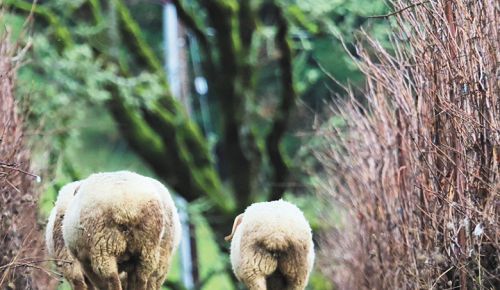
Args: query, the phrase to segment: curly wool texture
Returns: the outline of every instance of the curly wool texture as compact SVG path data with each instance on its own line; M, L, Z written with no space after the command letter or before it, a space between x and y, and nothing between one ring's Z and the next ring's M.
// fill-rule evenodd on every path
M169 270L174 252L176 251L180 243L181 235L181 225L177 209L171 196L167 188L161 183L155 179L149 178L155 187L162 200L164 210L167 217L160 245L160 257L158 270L153 271L151 284L154 289L160 289L166 278Z
M59 192L55 205L50 214L47 225L45 235L47 249L50 256L55 259L57 268L68 281L72 287L72 289L79 290L94 289L92 285L86 282L80 263L73 257L64 243L62 231L62 222L67 208L71 201L73 200L74 194L81 182L77 181L63 186Z
M65 243L71 252L80 262L86 274L95 286L102 290L109 289L118 290L122 289L118 273L123 270L127 272L127 284L130 289L144 290L152 288L147 284L153 280L152 275L159 268L162 237L166 228L167 220L162 199L155 185L146 177L127 171L93 174L81 183L80 189L68 208L63 223L63 235Z
M239 221L235 220L230 256L235 276L251 290L264 290L305 289L314 261L314 248L310 226L303 214L296 206L283 200L269 202L255 203L247 208Z

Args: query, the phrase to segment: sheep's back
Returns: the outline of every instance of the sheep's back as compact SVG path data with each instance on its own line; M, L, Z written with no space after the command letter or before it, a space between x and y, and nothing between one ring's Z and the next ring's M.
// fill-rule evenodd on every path
M115 219L119 223L135 223L140 222L139 218L143 215L144 206L159 201L160 197L154 186L146 177L130 172L124 171L119 172L103 173L94 174L89 177L83 182L74 201L71 206L70 212L78 212L87 216L97 215L101 216L104 213L108 213L108 217Z
M120 243L117 247L122 248L127 247L127 241L136 239L135 234L144 234L143 239L156 244L162 234L165 218L160 197L152 183L146 177L130 172L122 171L117 172L93 174L83 181L73 201L68 209L63 222L63 233L64 239L71 250L88 245L82 244L88 237L96 239L101 235L105 235Z
M294 205L284 201L280 200L271 202L257 203L252 205L246 209L241 227L243 240L247 239L272 251L276 251L285 250L293 246L308 247L312 240L312 236L311 229L301 210Z

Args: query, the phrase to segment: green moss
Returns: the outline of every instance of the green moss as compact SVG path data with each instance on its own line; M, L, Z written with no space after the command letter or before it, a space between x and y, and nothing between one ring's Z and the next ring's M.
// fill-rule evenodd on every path
M148 66L154 70L154 72L162 75L164 74L163 69L161 62L157 57L149 45L147 44L140 28L136 21L133 18L129 10L121 0L113 0L118 10L120 17L123 22L125 28L130 34L130 36L134 38L134 43L137 47L140 55Z
M9 5L24 11L28 12L33 11L34 14L39 16L45 21L52 27L54 35L55 43L61 51L74 45L73 38L72 40L71 34L67 27L62 24L57 16L48 9L43 6L39 5L32 6L34 5L28 2L16 0L4 0L5 4Z

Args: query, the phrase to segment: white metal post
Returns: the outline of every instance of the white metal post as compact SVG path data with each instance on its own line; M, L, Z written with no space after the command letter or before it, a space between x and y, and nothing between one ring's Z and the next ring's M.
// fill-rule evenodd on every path
M163 7L163 28L164 50L164 65L168 80L171 92L175 98L181 98L181 92L180 65L179 40L178 32L179 26L175 7L170 1L166 1ZM182 280L185 288L189 290L194 289L193 269L191 251L190 236L189 217L187 213L187 202L181 197L176 198L179 211L179 215L182 227L182 237L180 246L181 270Z

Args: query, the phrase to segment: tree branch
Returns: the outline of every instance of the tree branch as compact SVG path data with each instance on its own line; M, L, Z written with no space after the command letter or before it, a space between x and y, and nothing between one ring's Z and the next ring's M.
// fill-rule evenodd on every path
M155 105L153 109L144 111L144 118L148 123L159 135L166 146L166 153L168 162L174 166L173 170L168 172L158 172L159 176L171 177L175 180L170 180L169 184L175 189L179 191L189 202L201 197L208 196L210 201L217 206L218 210L228 214L234 211L234 202L231 196L227 196L224 192L213 163L210 157L210 152L206 146L206 142L197 126L189 119L184 111L177 102L171 103L168 99L164 98L160 103Z
M122 135L127 141L134 151L151 165L155 172L171 172L173 168L170 163L166 162L167 158L164 154L165 150L165 146L154 130L151 129L148 124L144 121L140 115L127 105L123 99L119 97L118 88L113 84L108 85L108 90L111 94L111 99L108 101L107 106L118 126Z
M118 94L116 85L110 84L107 88L113 96L108 103L108 108L119 127L121 133L134 151L148 163L157 174L161 177L177 192L189 201L192 201L205 196L216 206L218 210L226 214L233 212L233 202L231 198L225 195L213 165L209 158L209 152L203 145L203 138L191 121L179 116L179 111L174 115L158 106L151 110L144 111L142 116L128 105Z
M215 80L215 92L219 99L219 107L221 111L222 131L222 147L224 156L223 160L227 163L227 172L234 192L237 197L239 209L244 208L250 201L252 182L252 177L251 172L252 164L250 159L243 149L243 142L240 134L240 130L243 120L243 102L245 95L244 87L242 84L241 65L239 59L241 55L241 43L237 29L238 19L237 15L238 1L223 1L203 0L202 3L207 11L209 19L216 32L216 46L220 64L217 70L217 77Z
M291 48L288 42L288 24L284 16L281 8L273 2L276 12L278 31L275 37L277 45L281 52L279 62L281 73L281 79L282 91L281 102L275 115L271 130L266 139L266 147L273 169L273 175L270 199L273 200L281 198L286 188L285 182L289 174L289 167L283 153L280 149L280 143L284 134L286 131L290 115L295 106L295 102L297 97L293 83L292 69L292 53Z
M241 1L238 13L238 21L239 19L238 29L241 46L239 54L239 58L242 84L245 95L242 97L247 98L254 99L254 66L252 58L252 40L256 27L256 21L255 12L250 4L251 1Z
M74 43L71 34L69 30L66 26L62 25L57 16L51 11L47 8L41 5L35 4L20 0L5 0L5 4L25 12L32 13L39 16L51 26L54 30L54 34L55 44L59 52L62 52L63 49L74 46Z
M194 35L198 40L203 48L208 50L209 46L209 42L205 32L197 23L194 18L186 9L180 0L172 0L172 3L175 5L178 16L182 22Z
M238 26L240 39L242 45L242 49L249 51L251 49L251 45L254 32L256 28L256 21L255 12L251 4L251 1L241 1L238 12L239 25Z
M112 0L115 4L119 15L125 29L125 31L129 33L131 37L126 37L123 39L129 39L134 40L130 42L125 40L125 44L133 44L137 50L138 54L149 69L153 70L156 74L164 75L164 72L162 64L160 60L153 51L145 39L138 24L133 18L129 10L123 2L122 0Z
M406 10L410 9L423 4L430 2L430 0L426 0L426 1L417 2L410 5L394 12L382 15L377 15L365 17L368 18L387 18L401 13Z
M194 36L200 43L200 45L206 58L205 66L210 76L215 72L215 68L212 55L212 51L210 43L206 33L196 22L194 16L190 14L184 6L181 0L172 0L173 4L175 5L178 16L182 22L191 32Z

